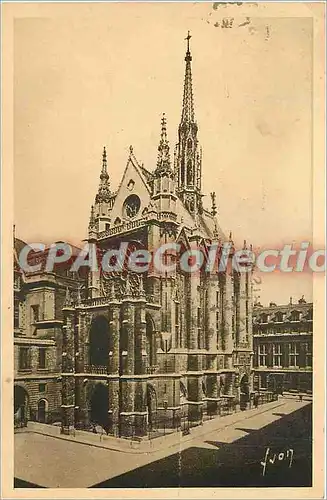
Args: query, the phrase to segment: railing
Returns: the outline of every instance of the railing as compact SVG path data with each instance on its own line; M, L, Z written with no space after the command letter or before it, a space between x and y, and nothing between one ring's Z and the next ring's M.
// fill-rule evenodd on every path
M165 211L158 213L158 217L157 217L159 220L164 219L169 219L175 221L177 220L177 215L175 213L168 211Z
M249 342L239 342L238 344L238 348L243 349L248 349L249 347Z
M86 365L84 369L84 372L90 374L107 374L108 372L108 368L105 366L90 365Z
M219 415L222 416L231 414L235 412L236 410L237 401L234 398L230 397L224 398L223 395L219 405Z
M83 300L82 304L86 306L94 306L103 305L107 305L110 299L109 298L109 297L104 296L106 297L99 297L87 299Z
M146 294L146 300L148 303L152 303L153 304L157 303L155 299L155 296L152 294Z
M62 422L61 421L61 411L42 411L34 409L30 409L30 416L29 420L31 421L53 425L53 424Z
M106 305L108 305L112 297L106 296L103 297L97 297L83 300L80 305L82 306L91 307ZM154 295L147 294L145 297L146 301L146 302L154 304L156 303ZM125 296L123 293L115 292L115 294L114 299L118 300L122 300ZM138 292L132 290L131 292L131 296L135 298L139 298L140 296Z
M124 222L121 224L108 229L99 233L98 235L98 239L103 239L127 231L143 226L148 222L148 217L144 217L140 219L128 222ZM167 220L167 219L175 221L177 220L177 216L175 213L168 211L163 211L156 214L157 220Z
M22 428L27 426L27 419L24 415L24 413L20 407L16 413L14 413L14 429Z
M159 366L160 365L155 365L151 366L148 366L146 370L147 374L153 374L158 372Z
M127 222L125 222L119 225L113 227L107 230L100 232L98 236L99 239L103 239L120 233L143 226L145 224L146 220L147 219L143 218L138 220Z
M212 401L208 400L206 401L205 401L203 406L202 409L202 417L203 421L205 421L213 419L220 415L220 401L216 400L217 401Z
M178 430L182 430L182 425L181 417L174 413L173 416L164 414L160 415L156 415L152 417L152 421L148 423L148 435L149 439L153 439L177 432ZM183 428L189 428L189 423L186 418L183 422Z
M253 399L253 403L255 407L272 402L273 401L277 401L278 399L278 394L270 391L265 391L267 392L262 392L258 394L254 395Z

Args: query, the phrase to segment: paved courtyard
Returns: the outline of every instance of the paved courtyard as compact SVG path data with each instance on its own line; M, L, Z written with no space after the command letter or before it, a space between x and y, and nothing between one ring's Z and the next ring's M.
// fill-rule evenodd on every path
M305 463L310 466L311 434L311 406L308 402L285 399L281 399L273 404L220 418L193 430L191 436L169 448L138 454L112 450L29 432L15 433L15 470L16 486L27 487L25 482L48 488L65 487L80 488L93 486L104 487L165 487L182 485L197 486L229 485L227 481L232 481L232 485L236 485L245 464L250 478L252 469L254 483L263 481L260 463L264 458L267 447L278 452L286 453L289 448L293 446L295 456L293 470L288 473L289 480L293 477L296 465L300 464L300 452L302 460L305 454ZM285 467L285 461L266 471L264 481L269 481L278 467ZM238 470L238 475L233 478L233 471Z

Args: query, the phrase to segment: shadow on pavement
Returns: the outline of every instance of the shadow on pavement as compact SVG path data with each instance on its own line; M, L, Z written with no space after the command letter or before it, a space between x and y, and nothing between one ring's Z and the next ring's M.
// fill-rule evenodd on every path
M236 430L247 433L248 434L249 434L255 431L257 429L245 428L238 427L234 429Z
M258 430L246 430L249 434L230 444L213 441L207 442L220 448L216 450L198 447L192 447L124 474L95 485L91 488L128 488L161 487L294 487L308 487L312 485L312 405L308 405ZM261 463L264 459L268 448L268 457L264 475ZM290 454L292 449L294 454L290 467L290 458L285 458Z
M44 488L44 487L22 480L18 478L14 478L14 488Z

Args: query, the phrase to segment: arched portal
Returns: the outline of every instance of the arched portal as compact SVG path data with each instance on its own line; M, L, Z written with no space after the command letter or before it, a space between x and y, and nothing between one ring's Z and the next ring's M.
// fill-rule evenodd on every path
M250 394L249 379L247 374L244 374L241 379L240 382L240 409L243 410L247 409L249 401L250 401Z
M187 400L187 391L185 386L183 382L181 380L180 383L180 400L181 404L184 404Z
M103 316L98 316L93 319L91 325L89 337L89 351L90 365L99 366L108 366L110 345L109 344L109 324L107 318Z
M108 386L101 383L98 383L95 387L92 394L90 404L91 411L90 416L92 423L101 425L106 431L108 428L108 421L109 399L109 395Z
M149 367L154 367L156 364L156 352L157 348L156 343L156 337L154 323L152 318L150 314L146 313L146 349L148 357L148 361Z
M249 386L249 379L247 374L244 374L241 379L240 384L240 388L241 394L245 394L245 395L249 396L250 389Z
M181 408L180 419L180 424L183 434L188 434L189 432L189 428L188 407L188 395L187 390L183 382L181 380L180 382L180 404Z
M24 422L27 420L28 416L28 407L29 399L27 391L22 387L20 386L14 386L14 407L15 421Z
M38 403L37 418L38 422L45 423L47 419L47 413L48 403L45 399L41 399Z
M146 396L147 400L148 422L148 426L149 430L153 430L156 428L157 418L157 399L156 392L154 388L151 384L147 384L147 389Z

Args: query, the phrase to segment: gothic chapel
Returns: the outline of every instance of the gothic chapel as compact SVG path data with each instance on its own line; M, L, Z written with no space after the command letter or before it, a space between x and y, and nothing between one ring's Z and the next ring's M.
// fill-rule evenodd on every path
M252 388L252 302L251 273L239 273L228 268L224 271L187 273L177 266L174 273L161 273L152 267L142 275L127 268L120 272L89 271L85 297L72 301L68 293L63 311L64 315L62 365L62 433L68 433L75 429L89 429L96 424L102 426L108 434L118 437L137 437L146 439L152 433L188 431L189 427L199 425L207 418L237 410L242 402L250 399ZM104 148L99 188L91 212L87 241L96 244L99 253L119 247L125 241L130 252L138 248L153 250L168 242L178 242L183 249L201 247L204 252L214 243L221 247L228 239L219 227L214 194L210 211L203 206L201 185L202 173L202 157L194 108L190 43L188 34L182 110L173 163L167 138L167 121L163 115L156 168L149 170L138 162L131 146L126 167L117 191L112 191L107 166L107 156Z

